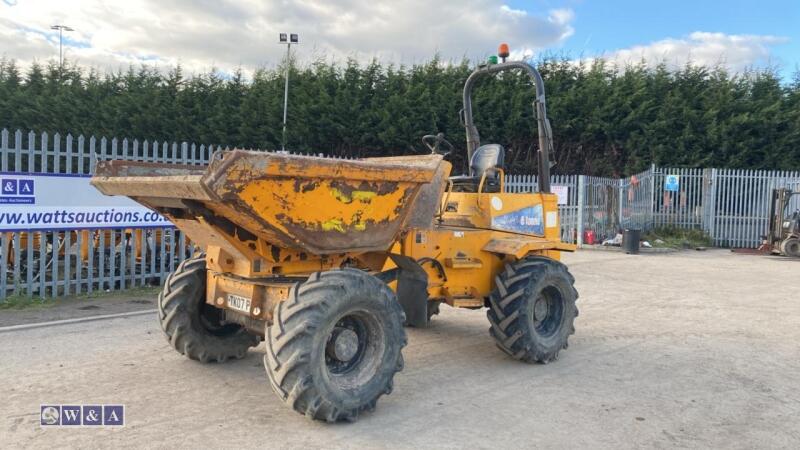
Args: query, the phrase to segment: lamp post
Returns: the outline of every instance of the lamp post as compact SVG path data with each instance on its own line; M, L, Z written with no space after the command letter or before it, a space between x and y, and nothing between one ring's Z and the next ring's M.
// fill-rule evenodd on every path
M292 33L287 35L287 33L279 33L279 43L287 45L287 50L285 74L285 84L284 103L283 118L282 141L282 151L285 151L286 140L287 120L288 98L289 79L290 61L290 49L292 44L299 44L299 35Z
M74 31L74 29L68 26L59 24L60 25L55 25L51 26L51 29L59 31L59 68L60 72L63 65L63 31L68 31L66 32Z

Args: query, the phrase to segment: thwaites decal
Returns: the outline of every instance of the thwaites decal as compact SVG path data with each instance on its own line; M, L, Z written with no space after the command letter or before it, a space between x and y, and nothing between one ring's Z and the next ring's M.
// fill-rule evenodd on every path
M528 207L497 216L492 219L492 228L501 230L510 231L528 234L540 235L544 234L543 214L542 205L537 205Z

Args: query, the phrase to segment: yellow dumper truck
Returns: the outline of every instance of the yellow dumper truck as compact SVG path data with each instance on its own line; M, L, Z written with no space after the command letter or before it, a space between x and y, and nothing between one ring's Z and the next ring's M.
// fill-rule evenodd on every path
M402 350L407 341L404 326L425 327L442 303L457 308L486 309L491 335L500 349L519 361L550 363L567 347L577 312L574 279L559 259L561 251L574 251L574 245L561 242L556 194L550 193L549 176L552 141L542 79L534 67L522 61L481 65L466 81L463 95L469 172L451 177L451 164L443 158L452 148L442 135L424 137L431 155L350 160L237 150L216 153L207 167L120 161L99 162L92 183L106 195L125 195L165 215L203 250L183 263L168 278L158 300L158 320L172 348L192 359L210 363L243 357L250 348L265 340L264 365L273 390L286 404L307 417L331 422L356 420L361 412L374 409L379 396L392 392L394 375L403 368ZM505 193L502 145L482 144L472 117L472 91L477 79L506 70L521 70L529 75L536 89L533 105L538 127L539 193Z

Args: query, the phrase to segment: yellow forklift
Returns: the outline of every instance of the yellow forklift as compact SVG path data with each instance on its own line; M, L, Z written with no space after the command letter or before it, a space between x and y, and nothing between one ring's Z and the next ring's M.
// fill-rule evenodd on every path
M790 213L791 200L794 197L800 198L800 192L791 190L786 188L774 189L772 193L770 207L770 216L768 233L765 237L764 245L769 252L795 258L800 258L800 209Z

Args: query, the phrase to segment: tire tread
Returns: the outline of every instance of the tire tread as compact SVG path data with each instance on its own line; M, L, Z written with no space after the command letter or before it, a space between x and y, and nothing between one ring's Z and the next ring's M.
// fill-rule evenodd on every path
M199 304L205 302L205 280L206 274L205 255L201 253L180 263L174 272L167 276L164 287L158 297L158 320L167 340L175 350L193 360L204 362L223 362L229 359L239 359L245 356L248 348L258 345L260 338L243 329L231 336L219 337L199 328L193 323L192 316Z
M575 332L573 322L579 311L575 305L578 295L574 287L574 278L563 263L546 257L532 256L506 265L505 269L495 278L495 288L489 297L489 307L487 311L487 317L490 323L489 333L495 340L498 347L513 358L527 362L547 363L558 358L559 351L568 347L568 337ZM530 328L527 323L527 315L525 311L528 291L547 275L563 278L569 284L569 295L564 300L572 304L564 310L573 317L566 317L563 326L569 328L558 348L547 351L542 350L537 344L535 333Z
M346 421L351 422L357 419L361 411L374 409L377 399L385 393L391 392L392 380L395 372L403 370L402 354L398 352L398 361L385 387L372 398L366 399L358 408L344 408L325 396L320 387L315 384L311 375L313 331L319 329L331 302L339 298L350 289L373 289L382 294L394 316L400 318L401 325L405 318L401 307L383 282L360 270L350 269L338 269L311 275L306 282L294 285L291 289L288 300L277 305L274 314L274 322L266 331L266 349L264 364L271 385L280 398L296 411L310 419L332 422ZM405 331L398 325L399 335L391 338L398 341L401 347L406 345Z

